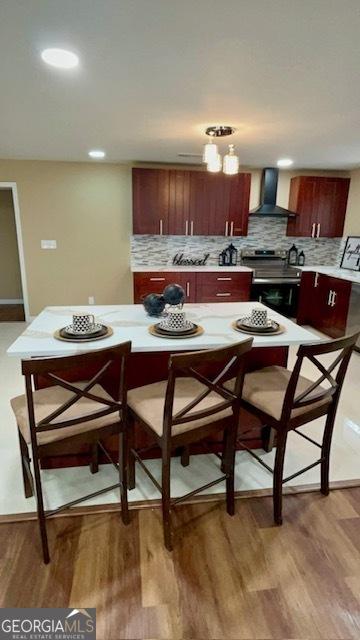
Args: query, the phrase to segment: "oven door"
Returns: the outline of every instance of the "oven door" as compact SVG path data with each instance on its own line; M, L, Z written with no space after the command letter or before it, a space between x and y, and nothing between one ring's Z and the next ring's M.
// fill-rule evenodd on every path
M298 299L299 293L299 283L275 282L269 282L253 283L251 291L251 299L261 302L270 308L287 317L296 318L297 314Z

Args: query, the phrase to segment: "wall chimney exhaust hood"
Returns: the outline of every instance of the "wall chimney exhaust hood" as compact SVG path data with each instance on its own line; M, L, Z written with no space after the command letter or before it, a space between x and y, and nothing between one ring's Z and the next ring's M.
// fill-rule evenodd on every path
M282 207L276 205L276 201L278 181L278 174L279 172L277 168L265 168L262 175L261 192L261 204L250 212L250 216L265 217L296 217L296 213Z

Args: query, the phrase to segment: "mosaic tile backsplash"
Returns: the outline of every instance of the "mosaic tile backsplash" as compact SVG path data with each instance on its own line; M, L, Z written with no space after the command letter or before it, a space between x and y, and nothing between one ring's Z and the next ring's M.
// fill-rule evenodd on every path
M339 266L344 245L342 238L324 238L314 239L306 237L294 237L286 236L287 218L278 219L270 218L265 219L253 218L249 223L248 236L244 237L225 238L224 236L169 236L147 235L134 235L131 242L132 266L139 266L143 265L164 267L172 265L173 256L178 253L184 253L184 257L200 257L205 253L210 253L207 265L218 265L218 254L232 241L239 252L245 249L265 249L288 250L294 242L299 250L304 250L306 265L320 265Z

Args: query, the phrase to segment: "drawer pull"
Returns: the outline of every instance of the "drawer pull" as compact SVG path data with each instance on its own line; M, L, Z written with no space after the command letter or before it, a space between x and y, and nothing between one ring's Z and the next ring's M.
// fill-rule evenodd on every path
M227 297L231 296L231 293L216 293L216 296L219 297Z
M151 280L149 281L156 282L165 281L165 278L163 277L153 277L149 279Z
M218 277L217 280L220 281L230 281L233 279L230 277Z

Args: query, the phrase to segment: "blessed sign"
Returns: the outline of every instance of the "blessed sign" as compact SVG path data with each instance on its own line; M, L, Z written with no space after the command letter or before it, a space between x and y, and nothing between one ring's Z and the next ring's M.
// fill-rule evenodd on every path
M173 259L173 265L182 266L205 266L208 259L210 255L209 253L203 255L203 257L201 258L184 257L184 253L177 253Z

